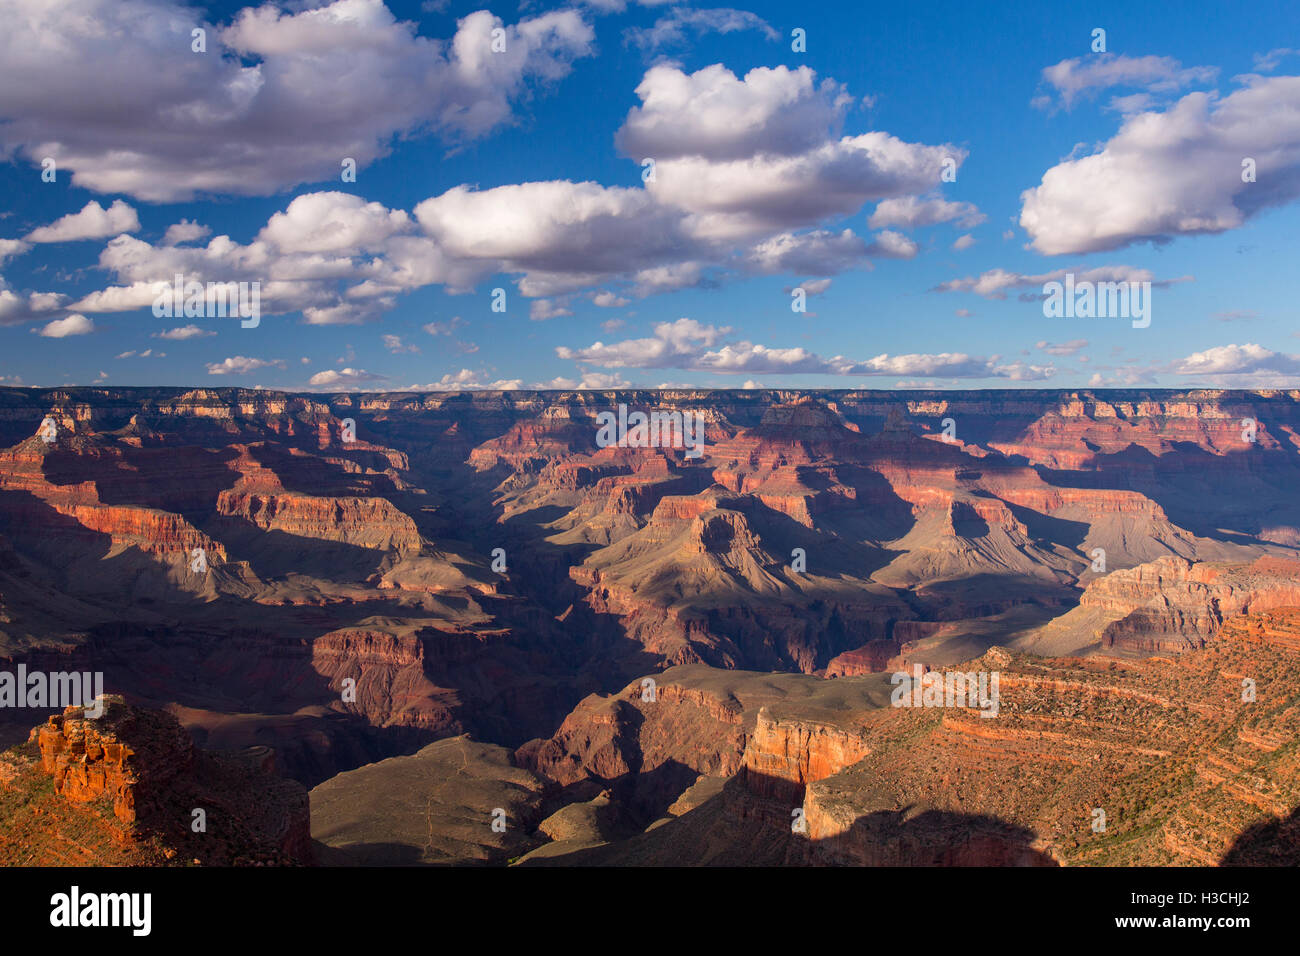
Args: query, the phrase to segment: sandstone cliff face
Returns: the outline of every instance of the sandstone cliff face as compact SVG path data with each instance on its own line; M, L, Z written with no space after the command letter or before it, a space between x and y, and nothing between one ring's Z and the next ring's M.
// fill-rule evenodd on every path
M1259 407L1272 403L1244 398L1224 400L1211 392L1189 393L1186 400L1162 401L1149 400L1109 401L1084 394L1062 401L1028 427L1014 442L994 446L1010 454L1022 454L1033 463L1057 468L1078 469L1094 461L1099 456L1126 452L1135 447L1157 453L1166 451L1175 443L1184 442L1215 451L1240 450L1243 446L1241 418L1260 418ZM1265 424L1262 447L1276 447L1276 441Z
M1048 631L1063 634L1072 629L1090 639L1099 641L1103 648L1133 653L1153 653L1198 648L1216 637L1225 621L1244 613L1300 604L1300 563L1268 557L1249 564L1194 562L1170 556L1134 568L1118 570L1093 578L1081 596L1078 609L1053 622Z
M179 774L188 772L193 762L193 746L189 737L176 722L130 710L120 699L107 702L104 715L98 720L86 717L80 707L68 707L62 716L51 716L47 724L33 730L32 735L40 748L42 769L53 777L55 790L69 800L85 804L105 796L111 799L116 817L126 823L135 823L141 791L144 800L155 799ZM145 749L144 755L136 751L137 746ZM140 777L142 768L146 779Z
M748 741L743 756L744 779L749 790L761 796L791 799L801 803L807 785L830 776L866 757L869 751L866 741L856 732L827 723L794 718L778 719L764 709L757 716L754 732Z
M421 540L414 520L375 491L401 489L405 484L395 471L367 475L351 460L325 457L324 463L334 468L319 468L320 461L293 454L279 455L262 447L234 446L239 455L228 464L240 475L232 487L217 493L214 510L217 517L238 519L259 530L386 551L419 551ZM331 492L330 483L342 492L350 485L357 490L373 492L367 496L306 494L286 487L286 481L312 485ZM405 456L394 454L397 465L405 465Z
M436 686L426 674L425 643L418 635L398 635L373 629L345 629L331 632L315 640L312 645L312 666L338 693L343 710L362 715L371 726L419 728L442 735L462 732L462 727L453 714L454 695ZM344 699L344 681L352 682L347 686L350 699Z
M56 442L52 446L34 437L0 454L0 513L15 533L42 536L47 545L62 541L69 547L90 548L101 539L110 547L132 547L150 555L167 555L188 559L193 548L204 548L213 564L225 561L224 547L197 529L181 515L157 508L104 502L94 480L70 482L58 471L68 466L58 459L69 454ZM76 448L78 440L66 437L59 440ZM57 483L48 476L56 471Z
M828 664L823 675L828 678L863 675L892 669L890 664L901 651L906 649L908 639L905 635L919 633L913 630L906 630L904 625L913 622L896 622L894 629L894 640L874 640L861 647L836 655ZM932 624L927 630L938 630L939 624Z
M380 550L417 551L420 547L420 537L413 520L384 499L336 498L320 498L282 493L265 494L232 491L220 493L216 510L219 515L240 518L264 531L277 531L304 538L332 541Z

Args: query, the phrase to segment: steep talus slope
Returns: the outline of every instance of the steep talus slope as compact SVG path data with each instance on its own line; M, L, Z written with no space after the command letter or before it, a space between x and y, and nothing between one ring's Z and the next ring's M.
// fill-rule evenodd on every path
M412 755L395 757L336 776L311 790L312 834L318 845L317 853L324 865L446 865L500 862L523 853L536 843L527 836L541 820L542 782L527 770L511 767L506 749L459 736L433 742Z

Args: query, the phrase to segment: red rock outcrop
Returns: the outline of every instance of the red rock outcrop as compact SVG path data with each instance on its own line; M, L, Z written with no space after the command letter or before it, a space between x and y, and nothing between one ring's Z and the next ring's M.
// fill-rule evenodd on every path
M620 798L664 809L700 776L723 778L740 776L753 793L798 805L805 783L836 772L863 756L854 728L862 712L881 706L888 698L880 677L829 682L803 675L762 675L740 672L720 676L703 665L675 667L655 676L653 694L638 680L613 697L590 696L574 710L550 739L533 741L516 751L516 762L567 788L584 781L618 782ZM820 707L825 695L854 704L844 724Z
M807 785L830 776L865 758L870 751L864 739L856 732L830 723L796 718L780 719L761 709L743 755L743 777L749 790L761 796L785 798L801 802Z
M152 555L169 555L187 559L194 548L203 548L211 565L225 561L224 547L197 529L181 515L156 508L127 504L110 504L101 500L97 481L92 478L102 464L94 454L78 468L82 480L72 481L66 471L70 462L57 460L68 454L63 448L84 449L89 441L74 434L48 444L39 438L32 438L11 449L0 451L0 512L14 530L84 547L101 536L111 547L133 547ZM49 472L58 468L58 483L49 479ZM68 518L60 522L55 515Z
M342 543L381 550L417 551L420 547L420 537L413 520L383 498L327 498L281 493L252 493L235 490L222 492L218 499L216 511L223 516L240 518L265 531L278 531L301 537Z
M71 814L54 804L40 814L52 823L87 834L109 833L112 841L98 852L136 862L159 864L197 862L279 864L310 862L312 858L307 794L302 786L275 776L273 754L264 746L236 754L210 754L195 748L189 735L171 714L128 705L120 696L107 695L100 717L89 716L82 707L71 707L31 731L29 745L37 758L31 763L21 750L3 755L0 789L31 790L33 772L53 779L53 800L75 808ZM62 860L68 835L56 832L29 835L30 845L25 863ZM43 799L35 794L19 805L29 806ZM8 856L6 829L0 856ZM116 822L106 824L99 807ZM115 860L102 858L91 862L111 863Z
M458 733L464 730L452 711L458 702L454 691L437 687L426 674L425 639L416 633L396 633L370 628L349 628L326 633L312 642L311 666L339 694L337 706L346 711L362 715L371 726L419 728L434 732L440 736ZM348 696L344 697L344 681L349 681Z
M51 716L46 725L33 729L32 736L40 748L42 768L54 778L55 791L71 801L85 803L107 796L112 800L114 814L125 823L134 823L137 817L138 790L157 792L166 788L177 774L187 772L193 761L193 743L176 721L127 708L121 700L106 699L104 714L98 720L85 716L82 707L68 707L61 716ZM145 781L139 776L142 767L147 768Z
M1103 647L1142 654L1198 648L1216 637L1226 620L1241 614L1277 607L1300 605L1300 562L1265 557L1249 564L1194 562L1171 555L1133 568L1114 571L1093 579L1080 597L1079 608L1051 625L1058 632L1074 626L1095 634Z

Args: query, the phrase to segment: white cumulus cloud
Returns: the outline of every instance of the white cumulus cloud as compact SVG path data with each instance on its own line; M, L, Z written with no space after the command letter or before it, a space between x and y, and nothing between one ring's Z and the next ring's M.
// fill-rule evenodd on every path
M1030 234L1034 250L1049 255L1111 250L1142 241L1165 242L1179 236L1224 232L1238 227L1262 210L1293 201L1300 193L1300 76L1248 77L1245 87L1221 99L1211 93L1191 92L1164 112L1143 112L1125 119L1118 133L1094 154L1066 160L1046 171L1039 186L1023 191L1019 224ZM1254 161L1254 182L1244 181L1243 162Z
M94 331L93 321L83 315L74 313L63 318L50 321L38 331L41 337L59 338L89 334Z
M24 238L30 243L51 243L103 238L139 230L140 225L136 211L122 200L116 200L106 209L93 199L79 212L66 215L47 226L36 228Z

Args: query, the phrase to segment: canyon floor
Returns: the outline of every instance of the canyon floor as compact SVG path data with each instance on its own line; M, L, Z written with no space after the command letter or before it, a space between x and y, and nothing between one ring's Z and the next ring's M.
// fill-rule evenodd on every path
M322 865L1295 865L1300 859L1300 392L1286 391L631 391L287 394L257 389L0 388L0 671L99 672L113 705L99 722L60 707L0 708L0 863L318 864ZM704 448L599 446L597 415L619 408L703 416ZM921 684L953 674L997 675L996 702L923 700Z

